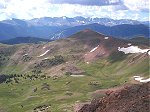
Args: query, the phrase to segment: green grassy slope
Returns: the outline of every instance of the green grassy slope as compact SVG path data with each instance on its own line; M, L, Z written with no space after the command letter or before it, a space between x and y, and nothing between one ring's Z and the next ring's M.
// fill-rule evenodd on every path
M112 55L106 56L101 56L97 57L93 60L88 63L84 60L84 55L94 48L99 43L106 42L102 40L103 36L96 33L92 32L85 36L84 33L89 33L84 31L67 39L63 39L52 42L45 44L23 44L11 46L0 45L0 74L4 74L10 76L2 83L0 83L0 111L5 112L32 112L36 107L45 105L47 106L44 112L73 112L73 107L75 103L79 103L91 101L92 97L91 93L97 90L119 86L125 84L130 84L135 83L132 76L138 75L146 77L149 77L149 62L150 62L148 54L130 54L126 55L121 53L115 52L116 48L114 46L121 42L112 41L116 44L113 46L108 46L112 48L111 50L105 50ZM74 75L74 71L83 71L79 74L85 76L79 77L72 77L71 74ZM51 50L45 55L41 57L37 57L41 54L44 53L47 49ZM66 68L75 69L70 75ZM27 53L29 57L24 60L25 57L22 57ZM36 70L36 72L32 72L32 70ZM100 95L94 97L102 97ZM61 55L61 57L55 57ZM43 58L48 58L46 60Z
M0 84L0 107L1 107L7 112L17 112L15 111L23 112L27 111L29 112L33 110L36 106L43 105L50 105L52 106L48 109L54 112L65 112L65 108L68 111L73 111L72 105L74 105L77 101L82 102L90 101L90 98L89 93L99 89L114 87L126 83L130 83L131 77L137 74L144 75L142 76L148 77L148 72L149 68L145 66L148 66L148 59L144 59L140 64L136 64L128 68L128 63L124 62L118 62L105 66L105 60L100 60L96 62L94 62L88 65L83 62L78 63L78 65L86 71L86 75L83 77L77 77L65 76L65 75L57 79L51 78L43 79L41 78L34 80L19 78L19 83L15 83L13 80L13 82L8 84L4 83L5 84ZM50 90L42 90L42 84L45 83L49 84L50 88ZM34 88L38 88L36 92L33 92ZM92 84L92 83L96 82L96 85ZM20 106L23 105L23 108Z

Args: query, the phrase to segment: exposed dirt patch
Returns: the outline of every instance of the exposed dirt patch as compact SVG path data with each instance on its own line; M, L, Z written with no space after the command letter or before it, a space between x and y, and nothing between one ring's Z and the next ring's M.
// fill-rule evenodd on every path
M75 66L71 65L67 66L65 67L67 68L65 68L67 72L71 73L69 74L80 75L86 73L84 71L80 69Z
M114 92L120 89L122 89L126 86L129 86L127 85L128 84L117 87L107 89L103 89L97 90L88 94L91 94L89 95L94 97L97 96L105 96L110 93Z
M93 52L89 52L84 55L84 60L87 62L94 60L99 57L103 57L108 55L108 51L101 45L100 44L97 48L97 50L96 48Z

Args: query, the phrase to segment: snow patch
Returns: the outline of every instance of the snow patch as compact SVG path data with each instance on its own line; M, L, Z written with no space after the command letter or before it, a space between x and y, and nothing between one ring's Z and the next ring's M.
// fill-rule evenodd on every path
M146 79L143 78L145 77L138 76L134 76L134 80L144 83L150 82L150 78Z
M122 47L123 48L119 47L118 46L118 51L121 51L125 53L125 54L132 53L147 53L147 51L150 56L150 53L148 52L150 49L141 49L137 47L139 46L130 46L126 48Z
M99 44L97 47L93 48L90 52L94 52L99 46Z
M87 62L85 63L89 64L89 62Z
M128 42L128 46L131 46L133 44L129 43Z
M51 39L53 40L62 38L64 34L63 33L65 30L61 32L54 35Z
M44 45L43 49L47 48L45 47Z
M82 77L86 75L71 75L69 76L76 77Z
M104 39L109 39L109 37L105 37Z
M41 57L45 55L50 51L48 50L46 51L42 54L39 56L37 57Z
M49 58L47 57L48 58L43 58L46 60Z
M25 54L22 56L27 56L29 54Z
M63 17L64 21L66 18L64 15Z

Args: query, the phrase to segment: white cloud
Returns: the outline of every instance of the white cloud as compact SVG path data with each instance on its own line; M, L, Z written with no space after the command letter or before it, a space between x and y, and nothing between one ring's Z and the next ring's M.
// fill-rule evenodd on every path
M144 9L148 10L149 8L149 4L150 0L124 0L124 5L128 7L130 10L135 10L137 11L142 10L146 10Z
M89 5L65 4L54 4L50 3L50 0L0 0L0 20L8 19L13 18L24 19L28 19L44 17L56 17L65 16L72 17L76 16L93 17L109 17L115 19L121 19L125 18L130 19L143 19L148 20L148 13L139 11L141 10L145 10L143 9L147 7L147 1L145 0L124 0L124 3L116 5L98 6ZM118 0L109 0L110 3L116 2ZM141 2L144 1L146 2ZM133 10L132 8L133 5ZM129 7L129 11L128 9Z
M43 14L42 13L46 11L45 9L48 9L49 5L48 5L46 0L9 0L7 3L5 0L5 3L4 2L0 3L0 4L5 4L5 7L5 8L0 10L0 12L6 13L5 14L9 19L9 17L13 17L16 16L18 18L24 19L28 19L32 18L33 12L35 13L34 10L35 10L39 11L38 15L40 16L42 15L40 14L45 15Z

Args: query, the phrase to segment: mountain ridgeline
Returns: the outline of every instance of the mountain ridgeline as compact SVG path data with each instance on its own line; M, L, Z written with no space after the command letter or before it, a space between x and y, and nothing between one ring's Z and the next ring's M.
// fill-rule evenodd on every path
M106 35L109 35L114 36L120 38L130 38L134 36L141 35L147 37L149 37L149 27L148 22L141 22L133 20L121 19L123 20L116 20L105 18L92 18L76 17L72 18L64 17L55 17L53 18L47 17L43 18L38 18L30 20L22 20L16 19L0 21L0 40L6 40L11 38L20 37L35 37L42 38L51 39L55 40L61 38L65 38L73 34L77 33L77 32L86 28L90 28L95 31L103 33Z
M29 43L38 44L44 42L49 42L52 40L40 38L32 37L15 37L17 38L13 38L6 40L0 41L0 43L12 45L15 44L17 44Z
M127 39L140 36L147 37L149 37L149 27L146 26L141 24L139 25L132 25L126 24L114 26L106 26L95 23L95 24L84 25L72 27L73 28L68 28L60 32L58 32L54 35L52 35L52 39L56 39L68 37L80 31L80 30L89 29L90 29L97 32L102 33L106 35L124 39Z

